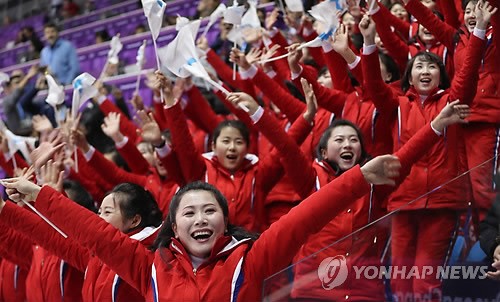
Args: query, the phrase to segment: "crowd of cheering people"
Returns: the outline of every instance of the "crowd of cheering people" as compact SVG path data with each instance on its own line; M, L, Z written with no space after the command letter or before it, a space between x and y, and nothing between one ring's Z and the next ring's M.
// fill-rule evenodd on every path
M153 102L148 108L137 94L130 102L137 112L128 112L125 105L115 102L100 78L94 85L99 93L91 100L93 107L73 120L68 113L64 119L56 118L62 109L15 102L26 89L42 90L44 83L32 80L39 70L34 66L25 77L22 73L5 83L2 107L12 101L0 138L0 165L8 177L0 181L5 188L5 200L0 200L0 301L261 301L264 281L295 262L292 277L272 279L271 287L288 287L284 299L295 301L440 301L441 280L435 276L390 280L390 295L382 279L354 279L354 266L436 267L445 265L457 232L468 213L473 217L482 247L492 266L487 277L500 281L500 199L495 201L500 115L500 65L498 0L413 0L381 1L348 1L335 32L318 47L302 48L299 43L312 40L322 33L321 26L306 14L276 8L262 16L262 29L246 34L245 47L235 47L227 39L231 26L220 22L221 33L213 45L201 36L196 45L204 61L215 71L214 77L231 92L228 96L219 90L195 86L192 79L174 78L158 70L148 76ZM59 39L56 26L48 25L45 34L50 45L41 50L41 60L56 64L48 69L61 83L68 84L79 72L59 54L60 65L53 62L54 51L75 52L69 42ZM350 272L345 283L326 291L316 273L324 258L342 255ZM15 148L12 132L37 138L36 146L27 146L29 156ZM197 15L206 18L217 6L219 1L201 0ZM26 118L14 118L28 110L35 115L27 126ZM376 221L395 210L385 224ZM270 57L287 54L287 58L269 62ZM61 230L54 229L37 214L41 214ZM343 237L372 224L356 236ZM389 245L390 259L382 257ZM33 203L38 213L23 204Z

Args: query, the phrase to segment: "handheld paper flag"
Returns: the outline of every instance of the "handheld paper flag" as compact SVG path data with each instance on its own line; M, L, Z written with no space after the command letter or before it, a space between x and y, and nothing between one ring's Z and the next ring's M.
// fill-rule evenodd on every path
M244 11L245 10L243 6L237 6L237 1L234 1L234 5L226 9L223 15L224 19L224 23L227 23L235 25L240 25L241 21Z
M189 24L190 22L191 21L187 18L179 15L178 16L176 19L176 31L178 31L183 27Z
M136 64L139 68L139 71L142 70L143 66L145 62L145 53L146 41L145 39L140 47L139 47L136 58Z
M224 3L222 3L215 9L217 10L213 11L209 18L209 21L202 35L200 36L205 37L208 32L208 31L219 18L221 18L226 10L226 7Z
M65 94L64 93L64 87L60 85L57 84L55 80L50 74L46 74L45 76L47 81L48 87L48 93L47 97L45 101L54 108L63 103Z
M285 0L287 7L291 12L303 12L304 10L302 0Z
M111 64L118 64L119 60L118 55L121 50L122 50L123 46L120 40L119 35L120 34L116 34L112 39L110 43L110 49L108 53L108 62Z
M4 132L8 140L9 153L13 156L19 150L28 163L31 164L30 156L30 152L28 150L28 144L31 149L35 149L35 144L37 139L33 137L29 137L19 136L14 134L9 130L5 128Z
M146 18L147 18L150 29L154 40L158 38L160 30L162 26L163 21L163 17L166 6L165 2L161 0L141 0Z
M83 73L77 77L73 81L73 93L71 115L74 121L75 120L79 111L81 106L89 99L97 95L97 89L93 85L96 80L93 76L87 73Z
M194 40L200 25L200 20L196 20L181 28L178 33L175 39L169 43L166 47L159 50L161 61L164 66L178 77L185 78L190 76L190 72L185 69L185 66L194 65L200 70L195 73L208 76L204 68L199 61L197 54Z
M257 2L255 1L248 0L249 6L249 7L246 13L242 16L241 21L241 26L248 26L254 28L260 28L261 26L260 20L257 14Z

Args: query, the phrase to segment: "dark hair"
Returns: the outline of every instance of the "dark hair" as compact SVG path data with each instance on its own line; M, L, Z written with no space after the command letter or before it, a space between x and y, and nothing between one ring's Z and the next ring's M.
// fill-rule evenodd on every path
M386 68L387 72L391 74L391 77L390 82L393 82L399 80L400 78L399 68L393 58L388 55L379 52L379 58L382 63Z
M164 247L169 247L171 240L175 235L171 225L177 222L175 218L181 200L186 193L190 191L202 190L210 192L214 197L221 208L223 212L224 218L228 218L229 214L229 210L227 201L223 194L215 187L207 183L199 181L196 181L188 184L180 189L171 200L169 208L169 212L165 221L161 228L155 241L151 249L155 250ZM254 240L258 238L257 234L249 232L243 228L232 225L228 221L227 228L227 233L224 235L232 236L239 240L247 238Z
M328 70L327 66L323 66L318 72L318 76L317 76L318 78L322 76L328 72L329 72L329 68Z
M429 62L437 64L439 68L440 72L440 79L438 87L444 90L450 87L450 81L444 65L440 57L432 52L419 52L409 61L406 68L401 81L401 87L404 93L409 90L410 86L409 80L410 80L412 68L416 59L420 57L423 62Z
M44 25L44 29L47 28L52 28L56 30L58 32L59 32L59 28L58 27L55 23L51 22L46 23Z
M152 194L139 185L131 183L121 183L113 188L113 190L108 194L114 194L113 199L119 202L120 206L120 211L125 219L132 219L135 215L139 215L141 217L141 221L139 225L134 228L136 229L152 226L158 227L162 221L162 213L158 206L158 205Z
M331 136L332 131L337 127L346 126L353 128L356 132L357 136L358 136L361 148L361 155L358 162L360 165L367 161L370 157L365 148L362 134L360 129L353 123L347 120L340 119L334 121L323 133L317 146L317 157L319 160L327 162L336 172L337 176L338 175L345 171L340 171L339 167L337 163L331 160L325 160L322 155L322 151L327 149L328 141Z
M78 204L95 213L97 213L97 208L95 207L95 203L92 197L89 192L85 190L83 186L81 186L78 182L71 180L63 180L63 188L66 192L69 198Z
M217 139L220 135L221 131L225 128L230 127L237 129L240 133L248 146L250 142L250 135L249 131L247 127L242 121L238 120L226 120L219 123L219 124L215 129L213 132L212 139L214 144L215 144Z
M408 40L408 44L418 43L416 42L419 41L419 32L417 29L417 31L414 36L413 36ZM438 10L434 9L433 11L432 9L432 13L437 16L440 20L444 22L444 17ZM423 26L424 25L420 24L421 25Z
M108 41L112 39L111 38L107 30L105 29L95 32L95 36L96 38L99 37L104 41Z
M475 4L479 1L477 0L462 0L462 8L465 12L466 6L469 4L467 3L473 2Z

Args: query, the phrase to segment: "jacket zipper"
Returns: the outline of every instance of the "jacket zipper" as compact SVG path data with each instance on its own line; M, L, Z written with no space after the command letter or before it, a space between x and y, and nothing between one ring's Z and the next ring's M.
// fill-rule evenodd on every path
M197 274L197 269L195 269L197 268L193 269L193 273L195 277Z

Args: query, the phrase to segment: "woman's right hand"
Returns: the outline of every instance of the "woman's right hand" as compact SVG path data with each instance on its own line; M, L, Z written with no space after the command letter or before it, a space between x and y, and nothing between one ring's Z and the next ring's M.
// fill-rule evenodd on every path
M371 184L378 185L390 185L394 186L396 184L395 180L399 175L399 171L401 167L399 160L396 156L392 155L382 155L374 158L361 167L361 171L366 181Z
M26 177L23 176L19 177L1 180L1 184L6 187L6 192L10 199L17 202L21 200L28 201L32 201L36 200L41 189L41 187L28 180Z

